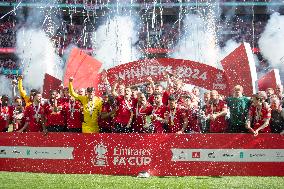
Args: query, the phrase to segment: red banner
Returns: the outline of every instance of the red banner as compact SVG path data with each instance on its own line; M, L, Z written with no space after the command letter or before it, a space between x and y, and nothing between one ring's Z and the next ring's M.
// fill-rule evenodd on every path
M148 171L151 175L162 176L170 175L181 176L192 175L199 176L203 175L212 176L284 176L284 137L277 134L261 134L256 137L250 134L185 134L181 135L169 134L88 134L62 133L49 133L46 137L41 133L0 133L0 171L21 171L55 173L72 173L124 175L136 175L142 171Z
M252 52L250 47L248 43L244 43L236 49L221 61L223 68L228 80L229 88L229 92L232 92L234 86L239 85L243 86L245 95L250 96L256 92L256 88L255 83L257 79L257 77L255 65Z
M54 77L46 73L44 78L43 93L43 98L44 98L48 99L50 96L50 91L53 90L59 90L60 86L62 82L61 80Z
M112 83L118 79L118 77L121 77L127 85L134 85L148 82L147 81L147 77L151 76L154 81L166 81L163 75L164 70L169 70L173 72L176 72L179 77L183 79L184 83L190 84L205 88L209 90L218 90L221 94L228 95L228 86L227 81L225 75L223 71L213 67L207 65L192 61L188 60L168 58L160 58L158 59L146 59L133 62L117 66L108 70L108 78L110 83Z
M90 56L85 53L81 50L76 48L73 48L68 58L65 75L64 76L64 86L68 86L68 82L70 77L74 77L73 85L75 89L84 88L86 88L92 86L96 87L98 83L98 79L97 75L102 63Z
M258 80L258 87L259 91L266 91L267 88L271 88L276 89L277 85L280 84L281 84L280 76L279 74L279 70L277 69L273 69Z

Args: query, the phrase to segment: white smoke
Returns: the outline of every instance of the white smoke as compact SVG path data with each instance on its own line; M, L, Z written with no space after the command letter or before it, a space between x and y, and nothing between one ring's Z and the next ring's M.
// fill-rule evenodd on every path
M128 16L117 16L109 20L103 25L98 28L96 32L93 33L93 49L95 49L94 55L97 59L103 63L102 67L106 69L122 64L137 60L141 57L140 52L133 46L138 40L138 33L135 27L135 21L132 17Z
M263 33L262 33L260 38L258 42L260 50L260 51L265 59L267 59L272 66L274 68L278 68L282 73L284 70L283 68L284 60L284 16L282 16L278 13L273 13L270 17L266 26Z
M226 42L224 47L219 50L219 52L218 59L221 60L225 58L227 56L237 48L240 46L240 43L238 43L235 41L231 39Z
M12 95L12 89L11 80L6 77L7 76L1 75L0 76L0 96L3 95L8 95L10 98Z
M199 15L191 14L187 15L183 22L184 22L184 28L185 32L183 36L174 49L174 53L169 56L174 57L172 58L187 59L199 62L204 63L208 65L222 69L220 61L237 48L240 44L232 40L227 41L224 48L220 48L217 43L217 34L213 28L215 24L212 24L213 20L208 21L207 17L203 17Z
M24 82L24 86L29 89L33 88L37 89L41 89L43 85L44 74L47 73L61 80L63 76L63 70L62 66L63 64L61 58L55 53L55 49L51 40L42 29L36 28L21 28L17 33L16 51L19 59L20 59L21 65L23 69Z
M205 19L198 15L193 15L191 14L186 16L184 20L185 32L183 37L178 43L174 50L174 53L170 56L174 58L187 59L204 63L213 66L217 67L217 59L216 55L218 50L215 44L216 39L214 35L210 32L208 32L206 23Z

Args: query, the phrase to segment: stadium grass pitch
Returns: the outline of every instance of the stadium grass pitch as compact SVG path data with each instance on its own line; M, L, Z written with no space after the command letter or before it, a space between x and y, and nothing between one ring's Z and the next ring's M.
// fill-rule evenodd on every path
M95 189L106 188L122 189L133 188L170 188L168 189L177 188L216 188L220 189L237 188L262 188L266 189L279 188L279 189L284 187L284 177L212 177L206 177L204 176L200 177L196 176L184 177L161 177L139 178L128 176L112 176L88 174L54 174L32 173L8 172L0 172L0 188L6 188L4 189L15 188L19 189L22 188L28 188L26 189L37 188L67 189L74 188L91 188Z

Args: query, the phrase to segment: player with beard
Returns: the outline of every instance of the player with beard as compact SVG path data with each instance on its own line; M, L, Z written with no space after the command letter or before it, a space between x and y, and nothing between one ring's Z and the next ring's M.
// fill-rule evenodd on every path
M8 131L10 117L11 108L12 107L8 106L9 99L7 95L2 95L1 99L0 108L0 132L4 132Z
M116 92L116 90L118 83L115 83L113 87L112 88L112 94L114 97L116 101L116 112L113 120L114 122L114 132L117 133L127 133L131 132L131 127L133 119L134 113L134 107L136 107L137 101L137 99L132 98L132 92L130 88L128 87L126 87L126 89L124 84L120 84L118 87L118 92Z
M69 132L83 133L82 132L82 112L81 103L73 98L75 97L70 97L67 103L64 104L63 108L62 112L63 111L65 119L67 130Z
M207 119L206 113L205 115L206 110L210 104L210 92L206 92L203 94L203 98L202 105L200 110L200 114L199 118L201 126L202 133L206 133L209 132L210 125L210 121L211 120Z
M38 132L42 131L45 133L47 133L45 126L46 119L45 118L44 109L42 105L41 104L42 97L41 93L37 91L33 94L34 96L32 97L33 101L33 103L25 108L24 115L25 124L24 125L18 132L25 132L23 131L30 132Z
M149 81L149 91L151 91L151 94L152 95L148 95L150 94L150 92L146 92L149 93L149 94L147 94L149 98L148 97L148 101L152 106L154 103L154 97L153 92L160 93L162 94L162 101L165 106L169 105L168 104L169 92L165 90L164 89L162 85L160 84L156 84L156 86L152 78L150 76L146 79Z
M227 131L228 126L225 117L227 113L227 104L223 101L218 99L218 93L216 90L212 90L210 93L210 100L209 105L206 109L206 111L205 113L208 118L210 121L210 127L209 129L210 133L223 133Z
M268 107L266 102L265 104L265 99L259 94L254 94L252 98L252 104L249 110L249 117L246 124L246 128L250 130L256 137L259 133L260 132L265 133L269 133L271 130L269 126L269 124L271 117L271 110L269 106Z
M102 108L99 118L99 122L98 120L99 125L100 133L111 133L113 129L114 131L113 124L113 117L115 113L116 110L115 109L113 106L113 102L110 97L105 91L102 96L103 101Z
M56 90L52 90L50 93L50 98L44 105L45 114L46 118L46 127L49 133L50 132L65 132L66 129L65 124L65 120L64 115L62 110L63 106L63 103L59 101L59 95L57 91Z
M169 112L166 117L166 122L168 126L168 128L167 132L170 133L179 133L179 134L184 132L188 125L188 120L186 110L179 107L178 106L177 101L173 95L172 95L170 96L169 97Z
M135 119L133 125L133 129L135 133L151 133L153 128L152 127L149 120L152 113L153 108L151 104L148 102L147 101L146 97L143 93L139 93L138 96L138 102L135 108L135 112L134 110L135 115Z
M187 127L182 130L183 132L190 133L200 133L201 131L200 127L200 123L198 115L199 111L198 106L197 108L193 102L195 97L194 96L192 93L187 93L182 96L183 98L184 103L183 107L185 108L186 112L187 120L188 124L186 125Z
M168 94L167 97L170 95L174 96L174 97L177 101L179 105L180 105L184 104L183 97L182 99L182 94L184 94L184 84L182 80L182 79L179 78L176 73L172 73L169 71L165 71L164 75L166 76L167 80L167 90L166 90Z
M155 91L154 96L154 102L153 109L151 117L152 124L154 128L154 133L165 133L167 129L167 119L165 119L169 114L169 110L167 106L163 105L162 100L162 94L160 93L156 93Z
M14 104L11 110L11 116L10 116L12 120L11 121L11 122L13 126L13 131L17 131L21 129L24 125L25 122L24 117L24 109L21 97L15 97Z
M60 99L59 97L58 101L60 104L64 104L69 102L70 96L68 87L64 87L62 84L60 87Z
M82 96L74 92L72 81L73 83L73 78L72 76L69 80L69 89L70 95L74 97L74 98L82 103L84 116L84 121L82 125L82 132L85 133L99 133L98 118L99 115L101 111L103 101L102 103L102 101L99 97L95 96L95 92L93 87L88 87L87 90L87 94L86 96Z

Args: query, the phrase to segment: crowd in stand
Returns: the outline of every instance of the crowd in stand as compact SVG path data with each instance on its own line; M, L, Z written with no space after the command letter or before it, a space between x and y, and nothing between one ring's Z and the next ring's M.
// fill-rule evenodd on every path
M0 23L0 47L14 47L16 43L16 37L15 26L13 22L7 21L6 22Z
M107 79L106 72L103 72L103 79L100 85L103 90L102 96L96 96L93 87L83 88L78 90L74 90L73 85L73 78L69 78L69 86L65 88L62 86L60 91L52 90L48 99L43 99L39 90L32 89L29 96L23 88L23 79L20 75L17 81L13 80L13 101L10 105L8 96L2 95L1 99L0 132L12 131L19 132L71 132L94 133L175 133L179 134L186 133L252 133L256 136L260 133L279 133L284 134L283 86L279 84L276 89L269 88L265 91L260 91L250 98L243 96L243 87L239 85L235 86L233 91L233 95L229 97L225 97L214 90L203 94L203 98L199 98L200 92L198 88L194 87L191 92L184 90L184 85L181 79L174 74L167 71L164 74L167 79L167 87L165 88L159 83L155 83L150 76L144 93L136 86L129 87L120 79L110 87ZM17 87L20 95L21 96L15 96Z

